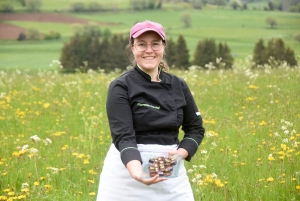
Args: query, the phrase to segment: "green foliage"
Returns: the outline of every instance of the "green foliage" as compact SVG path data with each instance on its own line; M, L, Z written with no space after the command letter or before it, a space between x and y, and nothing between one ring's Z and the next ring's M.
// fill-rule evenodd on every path
M242 5L242 4L240 0L230 0L229 4L230 4L231 7L235 10L243 6Z
M22 32L20 32L18 36L17 40L20 41L26 40L26 34Z
M254 49L253 56L254 67L256 67L260 65L268 64L272 66L272 67L276 67L279 65L273 62L285 62L289 65L292 66L296 66L297 64L296 58L293 50L289 47L285 47L285 45L282 39L278 38L276 39L272 39L268 41L268 43L267 47L264 46L264 42L261 38L256 44Z
M38 30L34 28L31 28L27 30L27 34L25 35L27 35L27 39L30 40L40 40L41 38L41 34Z
M273 28L278 24L276 18L272 17L268 17L267 19L266 17L266 22L269 26L270 25L271 28Z
M0 5L0 12L6 13L10 13L13 12L14 9L11 3L9 2L1 2Z
M190 64L189 61L189 51L187 47L186 42L183 36L181 35L179 35L176 46L176 58L175 65L177 68L186 69L188 68Z
M85 10L85 4L82 2L73 2L72 4L71 2L70 9L72 12L84 12Z
M233 62L233 58L231 54L230 49L226 43L221 43L217 46L214 39L206 39L202 41L199 41L198 43L194 54L194 58L193 65L199 66L203 68L205 68L207 64L213 64L214 67L218 68L227 69L232 68Z
M108 36L105 36L100 44L99 38L101 34L99 28L97 31L96 27L90 26L92 27L85 26L84 31L76 32L75 36L73 36L69 42L64 45L60 59L61 63L63 67L62 70L69 72L75 72L77 68L80 72L86 72L90 69L97 70L101 69L107 72L113 71L117 68L123 70L128 66L125 58L124 51L127 41L124 40L122 36L118 35L113 35L111 41L109 40Z
M203 4L202 0L191 0L190 3L192 4L193 8L198 9L202 9L203 5Z
M36 12L40 11L40 10L42 6L42 1L40 0L26 0L26 6L29 10L31 12Z
M300 34L298 34L295 36L295 40L297 40L300 44Z
M177 48L176 44L171 37L170 39L168 39L167 45L165 49L165 52L166 60L169 66L172 67L176 64L176 50L177 52L176 48Z
M190 14L186 13L183 13L180 18L180 21L183 22L185 28L187 28L191 27L191 19Z
M50 31L49 33L45 34L44 39L47 40L55 40L60 39L61 36L60 33L59 33L55 31Z

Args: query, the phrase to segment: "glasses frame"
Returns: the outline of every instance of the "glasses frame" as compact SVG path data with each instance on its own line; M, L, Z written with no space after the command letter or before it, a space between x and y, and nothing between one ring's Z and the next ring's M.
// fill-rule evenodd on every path
M160 51L165 45L165 44L162 40L161 48L158 50L154 50L152 46L152 43L146 43L145 42L146 46L145 50L140 51L142 50L138 50L137 45L136 47L137 43L133 43L132 46L135 46L136 50L140 52L143 52L147 50L148 49L148 45L150 45L151 49L154 51Z

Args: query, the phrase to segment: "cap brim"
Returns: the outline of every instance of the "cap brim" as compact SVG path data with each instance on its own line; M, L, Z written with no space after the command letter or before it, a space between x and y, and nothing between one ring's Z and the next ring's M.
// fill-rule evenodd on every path
M144 29L143 29L137 32L132 35L133 38L137 38L138 37L142 34L149 31L153 31L156 32L165 42L165 37L156 30L151 28L146 28Z

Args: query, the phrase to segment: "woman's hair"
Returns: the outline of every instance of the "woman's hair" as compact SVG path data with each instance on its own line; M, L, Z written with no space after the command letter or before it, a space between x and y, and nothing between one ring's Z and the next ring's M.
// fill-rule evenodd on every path
M136 66L137 63L132 52L131 47L133 46L134 40L135 39L131 39L129 44L126 46L125 50L125 54L126 56L129 60L133 66ZM159 64L159 67L165 72L169 72L169 67L167 63L164 59L165 58L163 58ZM164 52L164 56L165 56L165 50Z

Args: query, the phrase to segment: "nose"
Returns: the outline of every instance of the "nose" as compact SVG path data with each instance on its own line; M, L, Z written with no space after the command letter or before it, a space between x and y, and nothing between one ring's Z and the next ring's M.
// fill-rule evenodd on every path
M147 44L146 47L145 53L146 52L152 52L153 50L151 46L151 44Z

